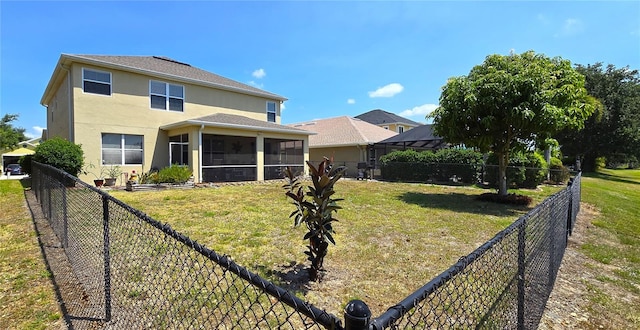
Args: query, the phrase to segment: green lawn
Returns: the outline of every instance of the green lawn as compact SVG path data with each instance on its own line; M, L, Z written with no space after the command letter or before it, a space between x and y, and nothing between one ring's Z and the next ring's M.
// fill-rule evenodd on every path
M338 245L330 247L324 265L328 272L323 281L292 288L299 296L330 312L341 315L341 309L351 298L366 300L374 315L380 314L473 250L525 213L529 209L477 201L474 197L487 191L472 187L452 187L421 184L394 183L341 180L336 186L336 197L346 199L339 203L344 209L339 211L335 238ZM305 263L304 228L293 228L293 220L288 218L293 206L286 200L281 183L272 183L187 190L175 190L140 192L113 191L112 195L135 207L222 254L228 254L237 262L273 281L285 284L280 276ZM539 190L522 190L517 193L529 195L538 203L563 187L545 187Z
M49 273L43 260L29 210L26 205L23 188L19 180L2 180L0 186L0 329L33 329L60 328L62 321Z
M640 170L604 170L583 178L582 191L583 202L595 205L600 212L592 222L595 227L589 229L586 241L581 247L582 251L594 261L589 267L595 268L600 275L596 279L601 283L586 283L590 302L589 310L598 317L592 324L610 324L611 320L619 320L622 327L640 329L640 310L637 305L640 301Z

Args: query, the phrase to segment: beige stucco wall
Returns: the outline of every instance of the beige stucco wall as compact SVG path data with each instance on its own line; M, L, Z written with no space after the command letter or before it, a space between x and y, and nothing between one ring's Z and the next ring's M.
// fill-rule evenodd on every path
M309 150L309 157L312 163L317 164L323 159L323 157L333 158L335 164L340 166L345 165L348 167L347 172L347 176L354 176L357 172L357 162L367 162L367 146L346 146L342 147L312 148Z
M75 63L71 66L72 99L74 111L73 115L74 125L72 133L74 142L81 144L85 155L85 163L101 164L101 133L144 135L144 147L143 164L134 166L122 166L122 170L129 173L134 169L138 172L147 171L153 167L162 168L169 164L167 132L159 129L160 126L217 113L226 113L240 115L263 121L267 121L266 106L267 101L276 102L276 122L280 124L280 101L260 97L225 91L122 71ZM184 112L150 109L149 83L150 79L184 86ZM88 93L84 93L82 86L82 68L111 72L112 94L108 96ZM190 164L198 164L198 128L182 130L189 135L192 148ZM65 136L65 128L61 119L54 117L48 127L52 128L49 136ZM60 99L67 95L65 87L67 83L61 83L56 93L57 109L64 107L68 109L68 103L62 104ZM62 116L61 111L54 111L54 116ZM246 137L239 131L231 133ZM183 134L176 130L171 135ZM92 179L91 175L82 179ZM194 175L199 172L194 168Z
M47 126L48 136L52 137L57 136L68 140L73 141L73 136L70 127L73 116L73 112L71 111L70 102L72 101L72 97L69 93L69 88L72 84L72 82L68 80L72 77L69 75L65 75L65 76L51 100L46 110L47 112Z

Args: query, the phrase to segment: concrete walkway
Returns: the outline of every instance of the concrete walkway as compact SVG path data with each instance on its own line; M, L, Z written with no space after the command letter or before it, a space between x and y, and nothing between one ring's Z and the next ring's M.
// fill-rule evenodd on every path
M1 176L0 174L0 180L20 180L20 179L28 177L28 175L13 175L7 176L6 174L2 174Z

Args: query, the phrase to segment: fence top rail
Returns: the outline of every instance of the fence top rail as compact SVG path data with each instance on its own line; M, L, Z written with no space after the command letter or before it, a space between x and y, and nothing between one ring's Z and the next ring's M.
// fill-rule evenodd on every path
M65 178L73 180L77 183L99 194L104 198L116 204L145 222L192 249L247 281L286 304L292 307L297 311L311 318L320 324L328 328L341 328L341 321L336 316L318 308L311 304L302 300L284 289L280 287L239 265L232 260L226 255L222 255L191 239L187 236L173 229L169 224L158 221L152 218L146 214L128 205L105 192L100 190L61 170L46 164L34 162L34 168L41 166L46 169L64 176Z
M371 322L373 329L383 329L388 327L442 286L449 280L463 271L468 266L472 264L508 235L518 229L523 228L526 224L527 220L537 214L551 203L567 194L570 194L575 179L569 183L567 187L548 198L511 224L475 250L469 254L460 258L455 264L431 280L422 287L404 299L399 303L391 307L385 312ZM576 178L580 180L580 172Z

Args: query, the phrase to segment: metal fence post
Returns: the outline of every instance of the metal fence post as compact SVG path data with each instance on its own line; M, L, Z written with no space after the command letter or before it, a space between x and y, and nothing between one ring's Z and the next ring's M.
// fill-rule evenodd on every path
M568 236L572 235L573 225L573 220L572 222L573 216L573 197L574 191L573 186L574 178L570 178L570 179L567 184L569 188L569 203L567 217L567 230L565 243L565 245L568 240Z
M112 316L111 313L110 275L110 256L109 247L110 243L109 236L109 205L108 201L107 196L103 195L102 197L103 205L103 237L104 269L104 283L105 305L105 320L110 321Z
M518 291L517 320L517 330L524 330L525 302L525 251L525 239L526 218L524 218L520 227L518 231L518 278L517 287Z
M345 324L345 330L362 330L369 329L370 320L371 312L368 306L363 301L359 300L352 300L346 305L344 314Z

